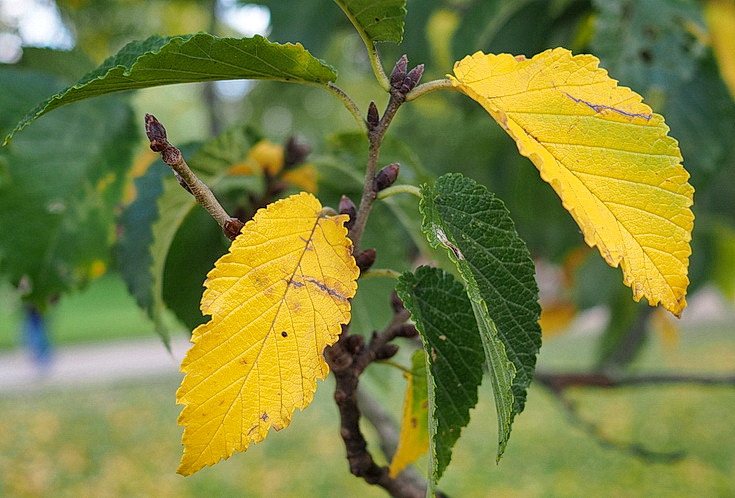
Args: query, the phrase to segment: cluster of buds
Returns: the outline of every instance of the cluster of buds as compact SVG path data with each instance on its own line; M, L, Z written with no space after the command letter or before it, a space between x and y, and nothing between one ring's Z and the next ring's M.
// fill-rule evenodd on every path
M408 71L408 57L404 54L396 63L390 75L390 82L392 93L404 98L419 82L424 72L424 65L421 64Z

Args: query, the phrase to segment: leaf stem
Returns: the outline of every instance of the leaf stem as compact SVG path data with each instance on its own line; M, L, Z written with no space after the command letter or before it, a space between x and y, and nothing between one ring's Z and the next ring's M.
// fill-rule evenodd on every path
M377 199L384 199L393 195L404 193L410 194L420 198L421 196L420 189L414 185L404 184L399 184L384 189L377 193Z
M361 279L367 278L371 278L384 277L396 279L400 277L401 273L395 270L387 268L382 268L374 269L372 268L360 274Z
M375 77L382 88L386 91L390 90L391 85L382 65L377 48L374 43L369 43L366 39L366 46L368 50L368 54Z
M434 80L419 85L407 94L406 101L412 101L426 94L439 90L454 90L458 91L450 79L446 78L444 79Z
M355 17L342 0L336 0L336 2L343 12L353 25L356 30L363 41L366 47L373 72L379 84L385 91L389 91L391 87L390 82L382 66L377 48L369 36L368 36L360 22Z
M412 374L411 370L393 361L389 360L376 360L375 363L380 364L381 364L395 368L407 374Z
M340 88L331 82L326 85L326 88L338 98L355 119L363 132L367 133L368 131L367 125L356 103Z

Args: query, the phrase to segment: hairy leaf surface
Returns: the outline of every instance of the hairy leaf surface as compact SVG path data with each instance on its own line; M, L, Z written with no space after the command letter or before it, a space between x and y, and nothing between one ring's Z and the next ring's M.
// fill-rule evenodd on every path
M430 455L430 478L432 484L439 480L451 460L452 450L462 430L470 421L469 411L476 405L478 398L478 388L482 381L484 359L483 346L471 303L462 284L450 274L436 268L423 266L416 269L415 273L404 273L399 279L396 289L415 322L426 350L429 376L428 383Z
M182 441L185 447L179 473L189 475L264 439L272 426L277 430L287 427L296 408L303 409L312 401L317 379L324 379L329 370L322 354L324 348L336 342L342 325L350 321L350 299L355 295L358 272L344 225L347 216L325 216L318 200L310 194L302 193L276 202L261 210L247 223L227 254L218 260L207 279L201 305L202 312L213 318L193 331L192 345L180 369L186 374L177 395L177 403L185 405L178 422L185 427Z
M526 390L532 379L535 368L536 356L541 344L541 332L538 323L540 311L533 261L524 242L519 236L504 204L483 186L460 174L448 174L438 178L434 186L422 185L420 209L424 216L422 228L433 246L445 248L465 283L485 351L498 414L499 434L498 459L502 455L510 434L513 418L524 409Z
M400 43L403 37L406 0L334 0L340 7L363 37L373 42L391 42Z
M142 41L131 42L97 68L82 78L76 83L41 103L20 122L6 140L38 117L56 108L77 101L110 93L172 84L237 79L263 79L324 85L337 78L333 69L314 57L299 44L280 44L272 43L258 35L252 38L220 38L204 33L193 35L169 37L154 36Z
M402 415L400 436L397 448L389 467L390 476L394 477L428 451L429 445L428 413L429 409L426 363L426 354L424 350L416 350L412 356L412 364L410 372L404 372L407 382Z
M685 295L689 281L687 275L693 217L691 209L693 189L688 182L689 175L681 165L682 158L676 141L667 135L669 129L661 116L652 112L637 93L616 84L589 54L574 56L566 49L553 49L528 59L507 54L487 55L479 52L455 64L454 85L482 105L516 142L520 153L533 161L544 180L550 183L580 227L589 246L596 246L609 265L622 268L625 284L632 288L635 301L645 296L652 306L659 303L678 316L686 305Z

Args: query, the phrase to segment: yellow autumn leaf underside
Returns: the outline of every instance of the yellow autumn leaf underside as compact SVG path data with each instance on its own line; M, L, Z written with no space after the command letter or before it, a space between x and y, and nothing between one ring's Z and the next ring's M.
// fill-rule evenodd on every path
M635 301L645 296L651 305L661 304L678 317L686 305L687 273L693 217L691 210L693 191L676 141L667 135L669 129L661 116L652 112L639 95L627 88L621 87L598 66L600 60L590 55L573 55L566 49L559 48L543 52L530 59L509 54L487 55L479 52L456 63L454 68L455 76L449 76L457 88L481 104L516 142L520 153L531 159L546 182L550 183L582 230L586 244L596 246L609 265L622 268L625 284L631 287Z
M271 427L278 430L289 425L294 410L306 408L313 398L317 379L324 379L329 371L323 356L323 349L337 341L342 325L350 321L350 299L355 295L358 272L344 225L346 215L329 216L323 213L319 202L312 194L302 193L276 202L261 210L246 224L226 255L219 259L207 278L201 304L202 313L211 315L211 320L195 329L192 335L193 345L182 362L181 371L186 374L177 393L177 403L184 405L178 421L185 428L182 440L184 452L178 472L186 476L246 448L252 443L262 441Z
M723 80L727 85L733 98L735 98L735 39L732 34L735 33L735 0L708 0L705 9L705 15L709 29L712 46L714 52L718 63Z
M406 394L404 401L400 436L396 452L389 466L389 473L391 477L396 477L399 473L429 450L428 405L428 391L425 353L423 349L414 352L412 358L412 370L403 374L407 380Z

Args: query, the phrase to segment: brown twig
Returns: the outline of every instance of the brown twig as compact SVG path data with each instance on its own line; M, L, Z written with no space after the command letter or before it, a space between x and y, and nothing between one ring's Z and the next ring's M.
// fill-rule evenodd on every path
M653 384L681 384L735 387L735 376L712 376L685 374L647 374L617 378L604 373L592 372L557 373L537 372L534 377L537 382L549 389L576 425L597 440L601 445L619 450L648 461L665 462L673 462L679 460L685 456L684 452L679 451L671 452L663 452L649 449L638 443L616 441L605 435L598 425L580 415L574 402L567 394L567 389L583 387L602 388L608 389Z
M355 254L359 253L360 243L372 205L379 189L375 182L376 177L381 145L386 132L401 105L406 101L406 96L418 83L423 73L423 64L407 72L407 59L405 54L397 63L391 75L391 82L390 97L384 113L376 123L376 115L374 103L371 103L367 121L369 146L368 159L365 175L363 192L355 220L349 233L350 238L353 242Z
M637 386L649 384L681 384L702 385L735 386L735 376L731 375L721 376L686 374L645 374L623 377L614 377L608 374L593 372L554 373L537 371L534 377L536 381L542 384L557 393L572 387L618 388L630 386Z
M152 114L145 114L145 126L146 134L150 142L150 147L153 151L161 153L162 160L172 169L182 187L193 195L198 203L204 207L220 226L227 237L234 241L244 224L240 220L229 216L211 191L191 170L184 159L179 149L168 142L165 127Z
M334 398L339 409L341 424L340 433L345 445L348 463L352 474L363 479L368 483L382 487L394 497L425 497L427 484L410 473L402 473L395 477L390 476L388 467L377 465L368 449L366 441L360 427L361 412L358 402L358 391L359 377L372 361L389 358L397 352L398 347L390 342L397 337L410 337L415 331L412 326L405 324L409 317L408 311L401 307L394 309L394 315L389 325L382 331L374 334L367 345L360 335L349 335L345 326L340 341L325 350L325 355L336 381Z

